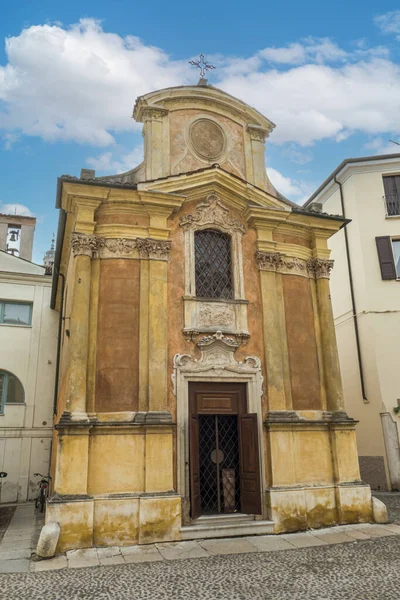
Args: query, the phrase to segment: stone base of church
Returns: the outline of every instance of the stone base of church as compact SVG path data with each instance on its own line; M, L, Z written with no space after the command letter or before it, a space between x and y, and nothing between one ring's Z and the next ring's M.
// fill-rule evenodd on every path
M56 550L57 554L71 549L107 546L119 546L172 541L180 540L181 512L181 498L175 494L155 494L133 495L125 494L105 497L85 497L81 496L57 497L49 500L46 512L46 523L53 521L60 523L60 536Z
M267 490L267 501L270 517L274 524L274 533L292 532L343 524L373 522L371 488L360 482L354 482L354 484L346 484L330 487L326 486L316 487L276 488Z

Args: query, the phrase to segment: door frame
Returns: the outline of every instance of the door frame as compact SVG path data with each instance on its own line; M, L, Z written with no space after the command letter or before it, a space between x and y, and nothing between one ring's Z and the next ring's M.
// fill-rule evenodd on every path
M190 484L189 461L189 383L201 382L206 383L246 383L247 412L257 414L258 428L259 455L262 514L255 517L260 520L268 518L266 502L266 484L264 443L263 436L262 407L261 400L263 392L262 385L261 360L257 357L247 357L243 363L238 362L230 357L226 365L220 363L217 368L215 364L202 366L202 361L193 359L190 355L176 355L174 359L174 368L172 376L177 403L177 490L182 500L182 520L184 525L192 524L192 520L190 516Z

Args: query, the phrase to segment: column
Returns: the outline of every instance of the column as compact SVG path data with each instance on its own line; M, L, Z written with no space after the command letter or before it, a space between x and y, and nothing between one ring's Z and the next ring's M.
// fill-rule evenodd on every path
M91 259L96 237L79 234L73 234L72 241L72 249L74 256L72 289L73 297L71 306L70 323L69 358L67 388L65 410L71 413L72 420L78 420L87 419L87 380L88 358L90 294L91 288Z
M336 337L329 285L329 275L333 265L333 261L319 258L314 258L309 261L308 265L310 270L314 274L316 281L317 299L320 324L321 338L321 347L323 360L325 380L327 408L329 412L344 411L344 401Z
M171 245L170 241L150 239L138 239L137 244L141 259L148 259L148 312L145 316L148 320L148 344L146 348L145 330L140 343L148 353L148 411L166 411L168 403L168 312L167 281L168 271L168 261ZM145 365L140 364L140 374L144 383L146 382ZM145 287L147 276L145 266L140 280ZM140 298L145 300L146 294L144 288ZM142 393L140 397L142 405L144 399ZM146 312L144 306L142 312Z
M258 252L256 257L260 273L261 289L263 309L263 323L265 360L267 373L267 378L269 410L276 411L283 411L288 409L287 400L291 406L291 399L286 397L286 391L290 391L290 384L288 368L285 368L285 359L287 362L287 354L283 352L284 337L287 332L281 328L285 318L282 314L281 298L277 284L277 277L276 268L282 256L276 252Z

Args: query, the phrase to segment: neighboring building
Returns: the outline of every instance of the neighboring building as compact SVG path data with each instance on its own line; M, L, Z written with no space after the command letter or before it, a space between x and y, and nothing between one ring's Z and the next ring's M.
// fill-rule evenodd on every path
M351 415L360 421L357 427L358 449L362 478L375 489L400 489L400 458L398 430L400 417L396 414L400 401L399 343L400 337L400 154L388 155L344 160L304 205L311 210L315 202L322 204L322 211L343 216L352 221L328 241L335 264L331 280L332 298L346 408Z
M0 488L0 502L22 502L36 497L38 478L33 477L35 472L47 473L49 468L54 398L54 377L56 362L57 332L58 314L50 308L51 277L45 275L45 268L31 262L34 229L36 219L29 217L0 215L0 470L8 473Z
M360 481L354 421L345 414L329 289L330 258L326 240L344 225L343 218L307 212L283 198L270 184L265 170L264 143L274 125L251 107L202 81L196 86L169 88L138 98L133 117L144 124L145 162L123 175L96 178L93 171L83 170L80 177L61 176L58 183L57 206L60 210L52 303L63 315L59 388L52 460L53 488L45 519L61 523L58 551L68 548L140 543L268 532L282 532L372 519L371 489Z

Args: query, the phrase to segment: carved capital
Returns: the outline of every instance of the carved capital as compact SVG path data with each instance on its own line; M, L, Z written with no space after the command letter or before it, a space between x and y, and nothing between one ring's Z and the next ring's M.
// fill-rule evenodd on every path
M167 261L169 258L172 242L165 240L157 240L150 238L137 238L136 242L139 253L140 258L145 259L162 260Z
M330 275L330 271L332 270L334 264L333 260L317 258L312 258L307 261L307 266L308 270L312 277L316 279L325 278L329 279Z
M268 137L270 133L270 130L265 129L259 126L249 124L247 127L247 131L249 132L252 139L258 141L262 143L266 143L265 142Z
M238 221L235 221L231 216L230 210L222 204L218 195L213 193L207 197L206 201L197 206L197 210L195 215L189 214L182 216L180 220L180 225L185 229L196 229L206 225L216 226L229 233L232 234L236 232L244 233L246 229L244 225Z
M96 250L97 246L97 240L96 236L90 236L83 234L73 233L71 239L71 243L72 249L74 256L83 255L92 258L93 254Z
M143 114L143 120L144 122L154 120L160 120L160 119L168 114L168 110L160 108L155 108L149 107L144 109Z
M255 256L256 260L259 270L272 271L276 272L283 263L283 257L280 253L276 252L267 252L257 251Z

